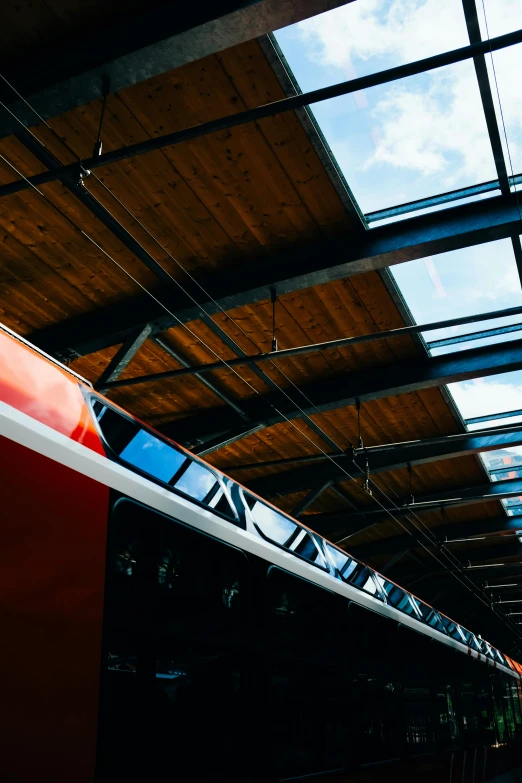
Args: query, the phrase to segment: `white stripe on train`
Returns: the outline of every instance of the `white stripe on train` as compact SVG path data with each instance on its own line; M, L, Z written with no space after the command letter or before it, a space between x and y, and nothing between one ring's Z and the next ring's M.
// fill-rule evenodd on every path
M32 450L144 504L164 514L187 524L308 580L346 597L355 603L379 614L390 618L446 645L487 663L517 679L522 679L518 673L484 656L472 649L369 595L364 593L257 536L225 521L210 510L204 509L101 455L1 401L0 402L0 434Z

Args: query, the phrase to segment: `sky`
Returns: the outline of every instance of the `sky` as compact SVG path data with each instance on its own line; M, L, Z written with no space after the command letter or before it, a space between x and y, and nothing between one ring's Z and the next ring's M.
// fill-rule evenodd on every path
M366 213L497 178L473 63L467 61L313 105L312 111L362 212ZM275 37L301 89L305 92L457 48L469 44L461 0L359 0L276 32ZM522 305L522 292L510 240L503 240L401 264L390 269L417 323L478 314ZM486 58L508 172L522 173L522 91L517 74L522 74L522 44L494 53ZM451 384L448 388L464 418L522 408L522 371ZM522 27L522 0L483 0L476 0L482 37L495 37ZM427 341L511 323L522 323L522 315L423 334ZM500 341L497 337L432 350L433 355L463 350ZM471 426L470 430L522 421L521 417ZM499 338L504 341L522 337L521 331ZM503 110L501 115L497 97L497 88Z
M176 451L172 446L157 438L147 431L141 429L120 454L122 459L161 480L168 483L187 459L186 454ZM194 461L183 474L175 485L176 489L198 500L203 500L216 482L214 474L208 469Z
M361 208L364 213L497 178L473 64L468 61L314 105L313 111ZM469 44L461 0L357 0L346 5L276 32L276 38L302 90L306 91L378 71ZM522 170L522 92L513 74L521 71L522 47L516 46L495 55L495 65L515 174ZM489 35L494 36L522 27L522 5L519 0L486 0Z

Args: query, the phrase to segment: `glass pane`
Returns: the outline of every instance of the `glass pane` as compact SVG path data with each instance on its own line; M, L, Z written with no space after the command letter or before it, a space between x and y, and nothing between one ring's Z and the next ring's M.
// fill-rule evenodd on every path
M388 602L390 605L408 614L418 618L420 613L412 596L401 588L390 582L384 581L384 590L387 596Z
M324 557L317 547L311 535L302 530L301 532L295 540L290 546L291 550L302 557L325 568Z
M326 542L326 548L330 556L338 571L342 571L343 567L348 563L349 557L338 549L330 544Z
M447 0L442 4L436 0L410 3L406 13L402 0L358 0L277 31L275 36L300 81L313 80L306 90L330 85L347 79L359 77L466 45L469 41L460 0Z
M522 306L522 293L511 240L505 239L437 255L394 266L391 271L417 323L425 323L451 319ZM495 329L502 326L522 323L522 314L510 317L439 329L422 334L428 343L488 329ZM522 337L522 332L513 332L508 334L432 349L432 356Z
M362 210L368 212L495 179L496 173L475 73L472 62L464 62L312 105L312 111ZM277 33L276 37L301 89L307 91L427 56L428 52L442 51L469 44L461 4L457 2L412 4L405 14L403 4L397 0L383 3L360 0Z
M487 468L490 472L492 481L504 480L511 478L517 478L522 476L522 447L512 447L508 449L501 449L490 452L481 453L481 456ZM489 426L488 422L485 426Z
M488 39L488 30L489 32L489 37L495 37L516 31L522 27L522 7L519 0L484 0L484 6L481 2L477 4L481 34L484 39ZM485 11L487 22L487 27L486 29L483 7Z
M494 52L493 57L495 72L494 75L490 55L486 59L494 99L498 123L501 129L501 138L509 174L511 165L507 154L502 124L502 118L499 108L495 86L495 73L498 84L503 118L505 123L510 155L514 174L520 173L522 166L522 117L520 91L514 74L519 73L522 66L522 46L518 45ZM478 14L482 38L494 37L518 30L522 27L522 6L519 0L484 0L484 4L478 3Z
M120 454L120 458L158 479L168 483L187 458L184 454L175 451L171 446L157 438L145 430L140 430Z
M205 498L216 483L216 478L212 472L200 464L193 462L183 474L176 484L174 485L177 490L197 500L201 501Z
M519 174L522 169L522 103L518 81L513 74L520 73L522 66L522 45L518 44L493 53L494 74L490 56L486 58L491 85L495 85L495 73L497 81L500 101L499 105L495 87L493 91L497 120L501 130L501 137L509 175L513 166L513 174ZM519 2L518 28L522 27L522 7ZM505 124L508 146L507 148L503 129Z
M297 525L287 518L277 512L273 509L256 500L252 508L252 514L255 522L263 534L267 538L281 545L285 545L290 536L296 529Z
M443 624L448 634L454 639L458 641L463 643L467 643L466 638L462 630L458 624L443 615L440 615Z
M522 371L507 373L450 384L448 387L462 415L466 419L508 411L522 409ZM522 415L508 419L494 419L484 423L470 424L468 429L472 430L519 423L522 419Z

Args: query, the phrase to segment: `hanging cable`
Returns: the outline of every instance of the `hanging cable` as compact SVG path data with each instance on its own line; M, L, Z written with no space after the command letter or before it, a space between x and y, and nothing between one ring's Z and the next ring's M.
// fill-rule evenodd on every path
M357 447L360 451L364 449L364 445L362 437L361 424L361 404L360 399L357 398L356 401L357 420L358 430L358 436Z
M409 479L409 495L408 504L413 506L414 502L414 497L412 487L412 467L411 462L408 462L407 466Z
M93 150L93 157L99 157L102 153L102 142L101 137L102 129L106 106L107 98L110 91L110 79L107 74L103 74L102 79L102 96L103 94L100 116L98 134Z
M515 178L513 165L510 147L508 139L507 131L498 83L495 64L489 31L489 27L488 22L485 4L485 0L482 0L482 6L485 24L487 39L490 45L490 55L494 80L501 120L511 173L511 181L510 186L515 188L515 196L518 209L519 217L522 227L522 210L519 198L519 192L515 184Z
M160 306L175 320L189 332L194 338L200 342L214 355L219 359L220 358L216 352L211 348L185 324L181 322L179 318L172 312L144 286L140 283L123 267L89 236L86 232L81 229L49 199L32 183L7 160L4 156L0 155L0 158L9 166L37 192L56 210L78 231L94 245L113 263L125 274L132 280ZM285 414L280 411L271 403L267 400L264 401L280 416L298 431L302 435L316 448L322 453L325 458L329 460L347 476L352 482L357 480L341 465L335 461L334 457L328 454L305 433L296 426L294 422L289 419ZM263 395L256 389L237 372L233 368L228 366L225 360L221 360L225 366L235 374L241 381L245 383L257 394L263 399ZM391 513L390 509L385 507L374 495L373 497L374 501L381 507L383 511L389 515L394 521L406 530L405 526ZM102 184L105 189L119 202L130 215L133 215L118 198L111 192L99 178L95 176L95 179ZM307 418L307 414L293 401L283 389L279 389L289 399L290 399L300 412L303 417ZM70 148L56 133L48 124L45 120L42 120L45 124L73 154L75 154ZM202 291L204 291L203 287L186 271L178 261L174 259L178 265L187 275L193 279ZM309 399L290 379L288 379L293 386L315 407L313 403ZM134 218L150 235L162 248L161 243L145 228L138 219L134 217ZM448 568L429 550L423 546L426 550L430 554L445 568ZM386 499L395 506L393 502L383 491L379 489ZM192 299L194 298L187 293L180 284L180 288ZM21 99L32 109L27 101L23 98ZM11 111L4 106L7 111L14 116L15 116ZM235 323L230 317L225 313L226 317L230 320ZM236 324L241 331L245 334L243 329ZM22 125L24 124L19 119L15 117ZM6 79L2 77L7 84L9 84ZM281 374L286 378L287 377L285 373ZM223 312L222 308L218 305L219 309ZM368 471L368 484L370 483ZM172 258L171 253L167 254ZM14 91L19 95L20 95L16 90ZM40 117L36 111L35 114ZM398 506L395 507L399 510ZM411 531L408 531L411 535Z
M12 84L0 72L0 77L6 84L40 120L79 163L79 169L78 184L85 186L85 177L89 175L120 205L134 222L138 224L159 247L202 292L216 307L224 316L226 320L231 321L234 325L253 346L258 353L259 348L249 335L245 331L204 288L200 283L163 245L157 238L128 208L93 171L85 170L81 163L81 159L65 140L61 137ZM270 360L272 367L313 407L317 414L324 420L324 414L317 408L313 402L276 363ZM1 106L43 147L40 141L7 106L0 102ZM182 289L197 306L201 307L199 303L175 280L170 275L172 282ZM343 449L326 435L326 442L330 441L335 446L340 454L345 453ZM91 197L95 199L100 206L106 209L90 190ZM306 415L306 418L315 431L318 427L310 422ZM291 399L279 386L278 389ZM338 435L342 434L337 430Z
M271 292L272 314L272 343L271 348L272 352L277 352L278 348L276 333L276 308L277 298L276 289L272 287Z

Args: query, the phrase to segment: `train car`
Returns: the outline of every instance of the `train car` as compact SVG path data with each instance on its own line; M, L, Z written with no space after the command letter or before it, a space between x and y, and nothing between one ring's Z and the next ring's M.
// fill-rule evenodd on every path
M1 779L10 782L92 783L96 781L272 781L331 778L341 781L385 779L392 764L410 764L414 758L452 759L474 748L474 780L485 780L495 751L518 746L522 725L520 702L522 667L484 640L133 417L93 390L90 384L7 329L0 328L0 446L2 482L1 613L2 726ZM367 776L376 763L383 773Z

